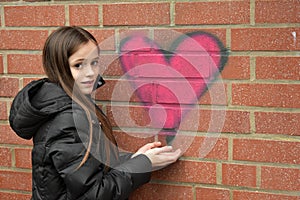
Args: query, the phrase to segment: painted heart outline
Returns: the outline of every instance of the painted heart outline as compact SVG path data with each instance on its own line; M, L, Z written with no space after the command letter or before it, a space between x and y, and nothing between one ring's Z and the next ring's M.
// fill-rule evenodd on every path
M199 124L209 127L205 133L199 133L205 137L201 144L199 144L199 157L203 158L213 149L224 126L226 111L226 105L219 101L226 102L226 91L220 73L226 64L228 57L228 52L219 39L210 33L202 32L194 32L186 34L179 33L168 29L168 33L172 39L174 35L180 35L172 43L171 47L166 49L162 48L153 40L143 35L132 34L126 37L119 36L124 39L120 42L119 55L117 58L120 62L124 72L123 76L119 77L117 82L114 86L111 99L121 101L117 103L112 102L111 113L116 124L123 132L137 138L142 138L160 135L165 136L167 143L175 149L180 148L182 153L186 152L194 141L194 137L198 134ZM210 111L210 120L208 124L206 117L203 123L200 117L200 110L198 101L207 90L209 94L211 104L205 106L206 111ZM138 125L130 113L135 112L135 107L142 107L152 121L146 125ZM131 97L137 95L142 105L131 100ZM215 86L213 90L208 90L209 86L213 84L217 79L218 84L214 84ZM126 109L118 109L122 107ZM141 114L141 118L145 117Z
M184 117L191 109L190 107L195 105L211 83L215 80L219 73L224 67L227 60L227 52L220 40L210 33L202 32L191 32L193 33L183 34L175 40L171 46L170 50L165 50L152 40L147 37L137 35L125 38L121 43L120 48L121 53L120 58L122 66L127 78L131 83L133 88L144 105L150 116L151 120L151 126L155 128L161 128L164 130L177 130Z

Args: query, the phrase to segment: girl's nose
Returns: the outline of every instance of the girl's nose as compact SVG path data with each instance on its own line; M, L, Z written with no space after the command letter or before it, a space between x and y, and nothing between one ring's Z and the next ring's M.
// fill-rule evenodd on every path
M95 73L92 66L89 64L87 64L85 68L85 75L88 76L94 76L95 74Z

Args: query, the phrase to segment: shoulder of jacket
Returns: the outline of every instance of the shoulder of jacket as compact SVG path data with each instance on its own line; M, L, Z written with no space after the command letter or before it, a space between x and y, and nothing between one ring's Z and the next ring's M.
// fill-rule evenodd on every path
M86 129L88 130L88 122L85 113L82 109L75 108L73 109L67 109L58 113L48 122L47 129L45 130L47 133L46 140L46 144L50 144L54 142L55 141L62 139L64 140L68 138L74 142L79 142L78 130L81 129ZM84 125L84 127L82 128L81 127Z

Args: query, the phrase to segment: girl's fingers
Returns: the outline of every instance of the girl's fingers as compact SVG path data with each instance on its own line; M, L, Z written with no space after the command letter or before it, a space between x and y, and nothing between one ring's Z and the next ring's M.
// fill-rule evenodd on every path
M152 142L154 143L149 143L141 147L136 153L144 153L149 150L157 147L161 146L161 142Z
M152 142L154 143L149 143L144 146L144 147L148 147L146 148L150 149L161 146L161 142Z
M181 150L179 149L175 150L177 151L167 152L162 152L158 154L160 155L171 156L175 155L176 156L181 154Z
M151 148L161 147L161 142L153 142L152 145L153 143L153 147Z
M155 155L156 154L160 154L165 152L169 152L173 150L172 146L163 146L165 147L157 148L152 149Z
M163 167L175 162L177 161L181 154L181 150L179 149L178 149L175 151L174 152L172 146L163 146L165 147L155 148L151 149L146 152L145 153L145 154L151 161L153 167Z

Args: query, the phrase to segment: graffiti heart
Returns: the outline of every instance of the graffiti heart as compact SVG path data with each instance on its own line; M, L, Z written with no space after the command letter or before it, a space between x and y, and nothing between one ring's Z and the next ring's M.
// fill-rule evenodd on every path
M130 36L122 40L120 46L120 61L125 74L143 104L151 119L151 126L155 128L159 128L166 131L171 130L176 131L187 112L192 108L191 106L196 104L200 98L214 81L227 62L228 55L226 49L220 40L212 34L204 32L194 32L182 35L176 39L168 50L163 49L154 41L144 36Z

